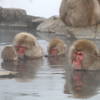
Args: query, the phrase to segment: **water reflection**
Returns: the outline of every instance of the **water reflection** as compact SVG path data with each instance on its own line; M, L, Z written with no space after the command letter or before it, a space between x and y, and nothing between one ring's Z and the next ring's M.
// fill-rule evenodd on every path
M56 56L54 57L50 57L46 58L48 59L48 65L51 65L49 66L53 68L58 67L64 67L66 63L66 57L64 56Z
M70 93L72 97L77 98L89 98L94 96L97 95L100 87L100 71L72 71L70 74L70 78L67 79L66 77L66 81L64 87L64 93L66 93L66 94ZM67 77L69 77L68 75Z
M100 95L97 96L99 89L100 85L100 72L98 71L85 71L87 72L81 71L70 71L69 68L70 68L66 61L68 61L66 57L58 56L60 57L46 57L42 59L38 59L23 61L19 61L18 63L14 62L2 62L2 63L1 67L5 70L14 72L18 72L16 74L11 77L7 76L5 77L7 78L0 78L0 100L34 100L68 100L73 100L68 97L67 98L66 94L70 94L73 98L73 99L78 98L76 99L83 98L89 98L95 96L93 99L98 99ZM16 33L23 31L30 31L32 30L22 29L0 28L0 42L4 42L5 43L11 41ZM42 45L41 46L46 50L43 51L47 52L47 48L48 44L47 41L42 41L42 40L38 42ZM45 36L45 39L49 37L47 32L47 35L44 35L41 32L40 38L43 36ZM65 66L66 68L66 76L64 79ZM4 45L0 46L0 51L2 50L2 49ZM99 47L99 40L98 42L97 41ZM0 58L0 62L2 61ZM1 56L1 52L0 52L0 54ZM64 94L63 92L64 89ZM64 83L65 81L65 85Z
M35 30L23 27L16 27L4 26L5 27L0 26L0 42L4 43L5 41L5 43L12 42L13 39L16 34L20 32L28 32L34 34L35 34Z
M44 59L35 59L33 60L22 61L16 62L6 61L2 62L2 68L6 70L11 71L17 72L17 74L15 76L16 81L22 82L26 82L31 81L34 79L37 72L40 66L42 66L43 60Z

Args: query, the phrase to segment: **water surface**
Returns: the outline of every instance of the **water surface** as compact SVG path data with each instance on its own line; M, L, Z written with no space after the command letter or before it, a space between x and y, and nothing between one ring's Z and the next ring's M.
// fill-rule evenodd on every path
M18 65L17 66L15 62L3 62L1 58L0 59L0 64L1 62L0 69L0 100L78 100L82 99L89 100L99 100L100 96L99 92L100 86L100 72L98 71L90 71L86 72L80 71L71 71L70 68L69 64L66 62L68 61L66 57L52 57L46 58L48 57L44 57L41 59L36 59L32 60L20 61ZM25 31L30 32L35 35L34 31L32 30L25 29L19 28L21 29L13 28L15 29L9 28L1 28L0 31L0 55L3 48L5 46L12 43L13 37L19 32ZM39 39L38 41L41 45L44 50L45 54L47 54L48 41L46 41L46 39L47 39L50 34L46 36L46 34L44 37L42 33L40 34L38 38ZM12 74L7 74L8 70L9 71L15 72ZM96 41L96 44L99 45L100 41ZM44 38L45 40L44 40L40 40Z

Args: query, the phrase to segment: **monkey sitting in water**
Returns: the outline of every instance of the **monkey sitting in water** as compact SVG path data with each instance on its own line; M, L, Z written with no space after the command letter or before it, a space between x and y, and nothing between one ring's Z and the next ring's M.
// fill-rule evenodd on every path
M73 67L73 69L79 70L83 70L81 69L86 70L100 70L100 56L98 56L98 50L96 46L92 41L88 40L78 40L76 41L72 44L72 45L69 50L69 61L70 63Z
M5 46L1 53L1 58L5 61L17 61L17 56L15 48L13 46L7 45L9 46Z
M38 42L35 36L29 33L25 32L22 32L18 34L15 36L13 43L14 43L15 50L16 48L17 56L20 58L26 58L24 57L29 58L39 58L43 56L43 51Z
M66 47L66 45L63 40L62 40L57 37L55 38L53 38L50 42L48 48L48 52L49 56L58 56L65 55L67 45Z

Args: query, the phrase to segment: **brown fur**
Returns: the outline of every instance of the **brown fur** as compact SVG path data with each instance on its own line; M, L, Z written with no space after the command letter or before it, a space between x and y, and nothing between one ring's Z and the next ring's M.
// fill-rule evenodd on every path
M26 46L26 44L28 48L30 48L35 45L37 40L36 37L29 33L23 32L18 34L17 34L14 39L14 43L17 45ZM28 45L29 44L31 45Z
M100 61L100 56L99 58L98 53L99 53L97 47L96 46L92 41L88 40L78 40L76 41L72 44L72 45L69 50L69 60L70 64L73 66L74 69L74 65L72 65L73 54L78 51L80 51L84 52L85 56L84 54L84 58L82 64L81 69L91 70L95 70L100 69L100 65L99 67L100 64L99 59Z
M48 53L50 54L50 50L53 48L56 48L58 50L58 54L56 55L61 55L65 54L66 48L66 46L63 40L62 40L57 37L55 38L54 38L50 41L48 49Z
M100 0L62 0L62 1L60 9L60 16L62 20L66 25L75 26L84 26L95 25L95 24L100 22Z
M7 61L11 60L9 61L17 60L17 57L16 52L13 46L5 46L3 50L2 49L1 57L3 60Z
M43 55L43 51L38 42L37 41L37 40L35 36L31 34L26 32L21 32L23 33L19 33L15 36L14 41L14 46L18 45L19 46L23 46L27 48L27 50L26 50L24 55L27 57L32 58L36 58L44 56Z
M79 40L74 43L75 49L75 50L82 51L90 52L96 54L97 52L96 46L92 41L88 40Z

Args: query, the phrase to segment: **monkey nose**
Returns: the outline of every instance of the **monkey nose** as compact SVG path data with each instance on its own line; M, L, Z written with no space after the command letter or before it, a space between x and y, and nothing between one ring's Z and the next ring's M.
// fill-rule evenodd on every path
M53 54L53 56L57 55L58 51L58 50L53 48L50 52L52 56Z
M24 55L25 51L25 48L19 48L18 53L18 54L23 55Z

